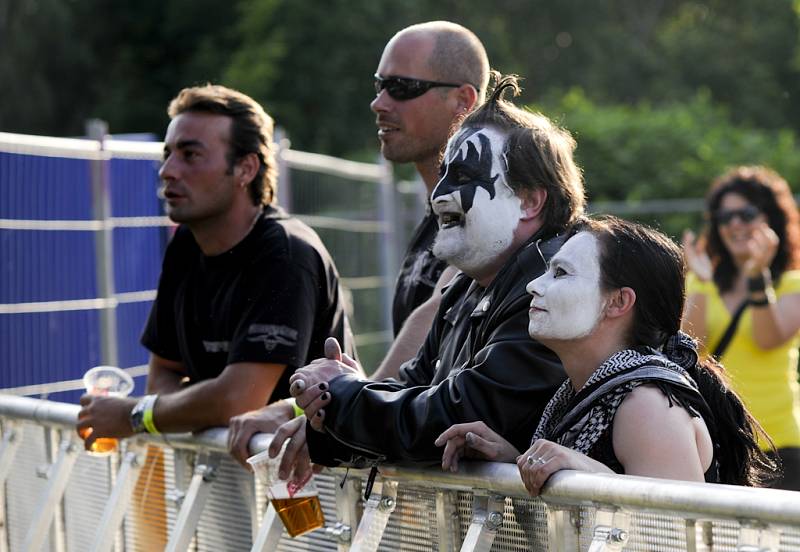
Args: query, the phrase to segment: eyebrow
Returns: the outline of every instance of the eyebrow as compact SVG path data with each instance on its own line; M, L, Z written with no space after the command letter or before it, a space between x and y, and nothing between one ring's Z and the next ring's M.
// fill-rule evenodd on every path
M205 148L205 145L200 140L192 139L178 141L175 145L175 149L177 150L195 147ZM171 149L168 144L165 143L164 148L165 153L169 152Z

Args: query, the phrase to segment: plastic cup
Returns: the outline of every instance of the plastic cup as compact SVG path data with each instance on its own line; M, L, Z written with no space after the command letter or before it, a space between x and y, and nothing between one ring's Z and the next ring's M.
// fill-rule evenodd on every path
M129 396L134 387L133 378L126 372L118 367L110 366L96 366L87 371L82 378L87 394L121 397ZM98 455L104 455L116 451L118 447L118 438L97 438L92 445L89 452ZM80 435L84 440L94 431L90 427L80 430Z
M247 459L259 481L266 487L271 502L290 537L296 537L324 526L324 517L319 499L319 494L312 474L306 481L289 481L278 478L278 470L286 444L277 458L269 458L268 451L263 451Z

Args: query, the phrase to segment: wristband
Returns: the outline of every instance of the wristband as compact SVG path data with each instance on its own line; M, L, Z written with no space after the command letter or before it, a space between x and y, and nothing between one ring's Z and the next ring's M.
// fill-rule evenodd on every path
M145 396L146 401L144 408L142 421L147 433L154 435L159 435L160 433L155 427L153 418L154 406L158 398L157 394Z
M763 272L757 276L747 278L747 288L750 293L765 291L767 287L771 286L771 279L768 273L766 278Z
M295 398L287 398L289 399L284 399L291 405L293 412L293 417L296 418L300 416L304 415L304 410L296 404L296 402Z
M748 299L748 303L750 306L757 307L766 306L770 304L770 299L766 296L761 299L751 299L753 298Z

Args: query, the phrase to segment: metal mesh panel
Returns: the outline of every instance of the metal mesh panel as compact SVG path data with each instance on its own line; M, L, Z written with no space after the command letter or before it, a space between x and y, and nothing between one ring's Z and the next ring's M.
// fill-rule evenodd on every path
M39 500L47 485L47 480L37 475L37 470L48 465L46 445L46 432L43 427L30 423L24 423L19 425L22 435L22 439L6 483L6 499L7 529L9 540L9 551L22 550L28 528L30 527L36 514L35 509ZM52 543L49 537L42 549L52 550Z
M435 489L418 487L407 487L399 486L395 509L389 518L379 549L386 552L399 550L408 551L433 551L438 550L438 533L436 519L436 500Z
M145 552L163 549L166 544L169 532L177 515L174 501L167 498L171 490L175 489L174 470L174 450L149 444L145 457L126 515L124 524L125 532L125 551L130 552Z
M112 485L112 464L116 464L118 460L118 454L112 454L101 456L86 454L81 454L75 464L64 497L64 513L68 551L80 552L89 549L94 539L94 535L102 515L105 504L110 496Z
M196 542L198 551L218 552L248 550L252 545L252 520L254 513L252 506L254 494L253 476L228 457L224 457L218 468L217 476L213 483L209 497L197 528Z

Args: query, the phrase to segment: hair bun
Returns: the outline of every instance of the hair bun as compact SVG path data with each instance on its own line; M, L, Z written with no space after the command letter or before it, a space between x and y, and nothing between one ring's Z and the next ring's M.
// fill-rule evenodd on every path
M663 354L671 361L677 364L686 370L690 370L697 364L698 360L697 345L693 338L681 331L667 338L663 348Z

